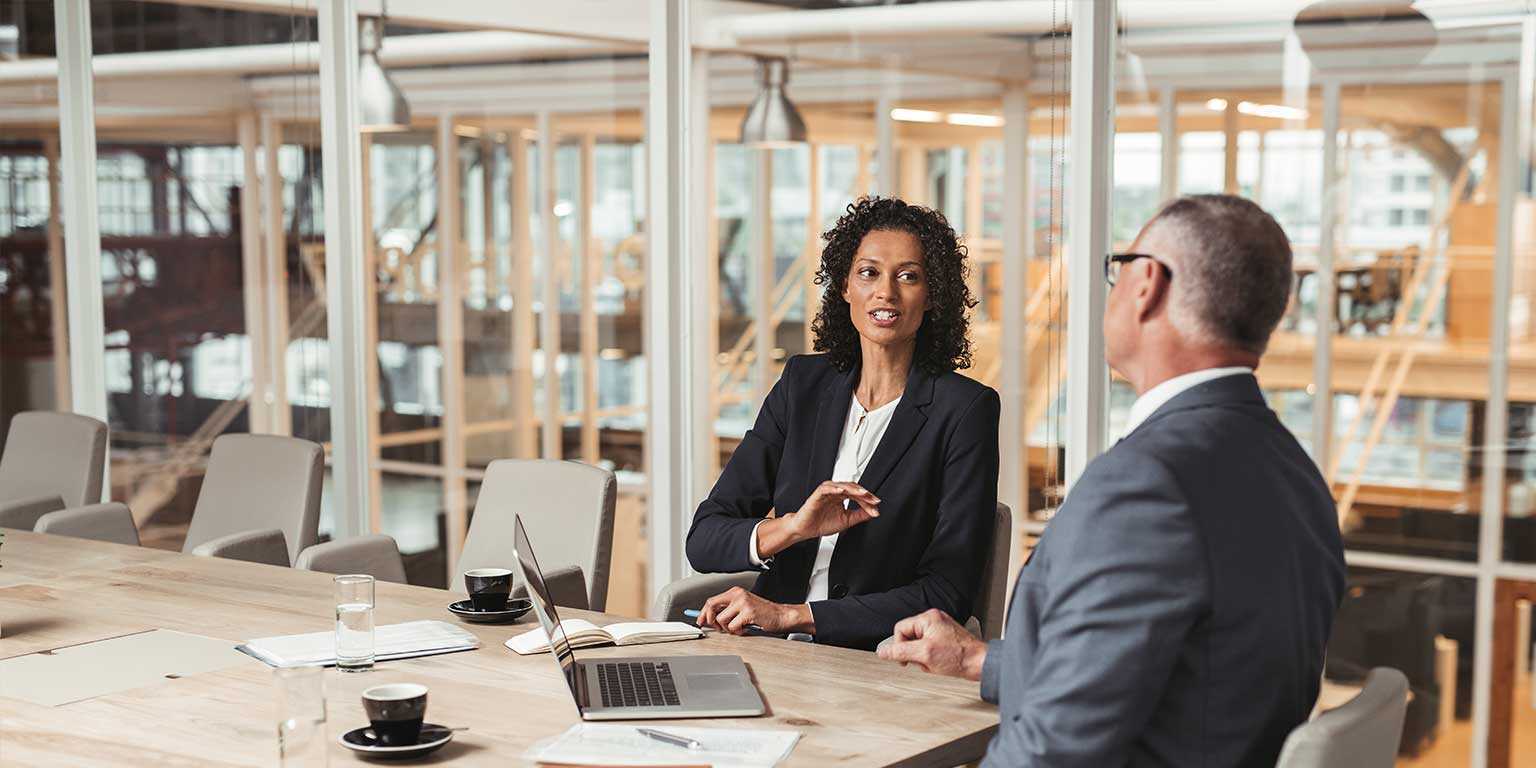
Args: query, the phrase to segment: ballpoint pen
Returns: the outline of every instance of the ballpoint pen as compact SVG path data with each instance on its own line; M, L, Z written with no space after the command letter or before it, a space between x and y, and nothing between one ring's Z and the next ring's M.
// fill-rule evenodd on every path
M680 747L693 750L697 750L702 748L701 744L696 740L644 727L636 727L639 733L654 740Z

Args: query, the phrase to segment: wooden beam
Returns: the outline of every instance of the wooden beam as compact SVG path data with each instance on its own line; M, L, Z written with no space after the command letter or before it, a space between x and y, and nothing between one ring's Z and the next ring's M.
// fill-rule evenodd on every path
M551 116L547 111L538 114L539 169L534 197L536 214L541 222L538 241L540 257L544 267L542 290L542 310L539 317L541 346L544 363L543 385L545 398L541 432L542 456L546 459L563 459L560 379L557 364L560 354L560 311L558 225L553 209L556 193L555 156L558 146Z

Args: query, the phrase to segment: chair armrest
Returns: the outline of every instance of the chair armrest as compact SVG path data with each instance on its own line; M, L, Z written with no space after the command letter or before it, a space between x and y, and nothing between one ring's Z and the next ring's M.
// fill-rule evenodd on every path
M576 565L571 565L544 572L543 577L551 600L556 606L585 610L590 610L586 581L582 568ZM511 597L528 597L525 585L517 584L512 593Z
M55 494L49 494L28 498L0 501L0 527L30 531L35 530L35 526L39 518L48 513L64 509L66 505L61 497Z
M141 542L129 508L121 503L104 503L50 512L39 518L34 529L37 532L137 546Z
M228 535L207 541L193 549L191 554L210 557L217 557L286 567L290 565L286 540L282 530L274 529L247 531Z
M682 578L663 587L656 596L651 611L651 620L664 621L685 621L683 610L700 608L708 598L738 586L749 590L755 583L758 576L757 571L721 574L698 574Z

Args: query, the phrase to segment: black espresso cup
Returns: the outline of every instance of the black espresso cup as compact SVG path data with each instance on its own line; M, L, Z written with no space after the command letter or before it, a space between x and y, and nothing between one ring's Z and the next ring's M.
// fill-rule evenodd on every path
M481 568L464 571L465 586L475 610L484 611L506 610L512 586L512 571L504 568Z
M377 685L362 692L362 702L373 732L379 744L383 746L409 746L418 743L426 709L428 688L424 685L408 683Z

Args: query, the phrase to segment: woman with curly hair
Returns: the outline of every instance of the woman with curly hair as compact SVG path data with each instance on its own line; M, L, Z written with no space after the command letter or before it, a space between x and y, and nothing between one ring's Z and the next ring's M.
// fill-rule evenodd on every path
M966 251L941 213L896 199L863 198L849 206L834 228L823 234L825 246L815 280L825 291L813 328L817 355L792 356L708 497L699 506L687 538L687 555L699 572L760 571L751 591L736 588L710 598L701 609L699 624L730 632L809 633L820 642L872 650L902 618L936 607L963 624L971 615L992 533L998 469L999 397L995 391L955 371L971 365L967 312L976 304L965 282Z

